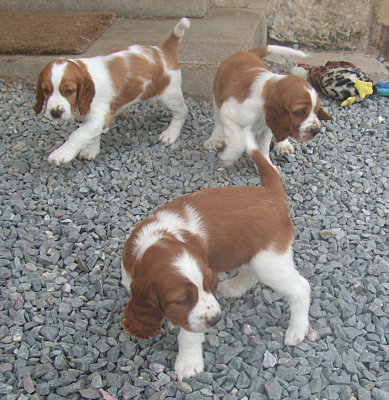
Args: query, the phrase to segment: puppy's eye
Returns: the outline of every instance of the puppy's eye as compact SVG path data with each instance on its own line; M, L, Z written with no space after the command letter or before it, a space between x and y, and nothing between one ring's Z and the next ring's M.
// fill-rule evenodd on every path
M183 306L187 306L191 304L192 300L191 296L187 296L186 298L179 300L176 301L176 303Z
M72 95L74 91L71 89L66 89L65 91L65 95L68 96Z
M304 117L305 115L305 110L295 110L293 114L297 117Z
M49 95L50 94L50 90L46 88L44 90L43 88L43 92L45 95Z

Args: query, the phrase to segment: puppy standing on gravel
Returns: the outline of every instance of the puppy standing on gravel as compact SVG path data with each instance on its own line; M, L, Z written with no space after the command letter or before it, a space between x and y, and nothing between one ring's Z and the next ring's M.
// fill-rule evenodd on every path
M37 81L36 103L33 110L38 115L46 102L45 117L54 120L68 120L77 108L80 114L85 117L83 124L71 134L64 144L50 154L49 163L60 164L68 163L79 154L81 158L92 160L100 153L100 135L107 130L115 115L125 106L142 100L155 99L160 100L174 115L169 127L160 136L160 140L167 144L173 143L179 135L186 118L187 110L181 88L181 73L177 58L177 53L180 41L190 23L188 19L182 18L176 26L171 34L160 47L134 45L92 58L70 59L57 59L46 65L39 75Z
M308 315L310 299L310 285L295 269L292 248L294 232L288 213L287 200L279 174L260 152L251 134L247 138L247 148L259 171L263 185L259 187L237 187L205 189L179 198L164 205L136 226L123 248L122 257L122 283L131 293L131 299L125 307L122 325L127 332L138 338L154 337L160 333L163 316L181 328L178 337L179 350L175 365L175 370L179 379L195 375L203 371L202 344L205 332L216 325L221 318L221 309L214 295L217 289L219 272L241 268L238 277L220 283L219 291L227 297L241 296L259 281L286 296L290 303L290 323L285 335L285 345L296 345L304 339L309 327Z
M332 118L321 109L319 97L316 92L303 78L293 75L282 75L273 73L267 70L262 58L272 53L288 56L306 57L304 52L281 46L268 45L257 47L247 51L241 51L230 56L222 62L216 73L214 81L214 129L212 135L203 145L208 149L217 149L225 144L225 148L220 158L223 164L228 165L236 161L243 153L245 149L245 143L244 136L246 132L251 132L256 135L260 149L269 160L269 151L272 134L275 139L275 149L280 154L292 153L294 149L287 139L290 135L299 141L306 141L312 139L320 130L319 119L324 120Z

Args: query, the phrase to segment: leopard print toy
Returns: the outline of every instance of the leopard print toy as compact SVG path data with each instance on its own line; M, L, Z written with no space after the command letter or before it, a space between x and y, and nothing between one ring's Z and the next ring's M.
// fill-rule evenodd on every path
M306 78L309 83L319 92L325 95L341 101L343 106L350 104L356 101L362 101L368 95L373 93L372 86L372 79L352 63L345 61L329 61L323 66L312 66L305 63L301 63L295 68L293 72Z

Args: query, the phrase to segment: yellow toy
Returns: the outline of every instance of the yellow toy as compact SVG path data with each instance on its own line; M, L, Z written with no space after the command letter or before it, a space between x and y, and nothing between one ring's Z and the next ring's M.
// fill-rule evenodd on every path
M372 82L365 82L358 79L355 82L355 88L356 88L361 99L363 99L368 95L373 94L373 86ZM341 103L341 106L345 106L351 104L352 104L356 101L357 97L358 96L351 96Z

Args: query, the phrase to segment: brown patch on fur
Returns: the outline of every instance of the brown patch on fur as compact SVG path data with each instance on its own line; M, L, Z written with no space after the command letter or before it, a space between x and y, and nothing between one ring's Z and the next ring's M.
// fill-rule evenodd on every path
M178 50L181 39L175 36L173 32L170 35L164 42L160 47L165 57L166 61L168 65L171 69L176 70L180 69L178 62L177 57Z
M110 72L110 76L116 91L120 91L123 83L128 77L129 73L126 63L123 57L119 56L117 56L108 61L107 66Z
M72 63L70 63L67 68L72 69L71 64L74 66L77 65L79 68L78 74L75 70L74 72L78 79L78 99L77 97L78 108L81 115L85 115L89 113L91 104L95 95L95 86L92 78L89 73L85 64L81 60L77 60L76 64Z
M243 102L249 95L252 84L260 72L267 69L262 60L252 53L245 51L241 51L230 56L222 62L216 73L214 81L214 96L216 105L220 108L224 101L231 97L235 97L239 103Z
M52 61L43 68L38 76L36 86L36 102L33 107L35 114L39 114L42 110L44 102L51 94L53 90L51 79L51 71L54 61ZM45 90L49 92L46 96L44 92Z
M150 62L147 58L134 54L130 54L127 58L128 67L122 57L117 57L110 61L108 65L112 79L117 90L117 94L111 104L111 113L114 114L122 107L140 97L144 100L160 95L170 83L170 79L165 73L164 68L159 51L156 48L149 46L142 47L148 52L148 56L152 58L154 62Z

